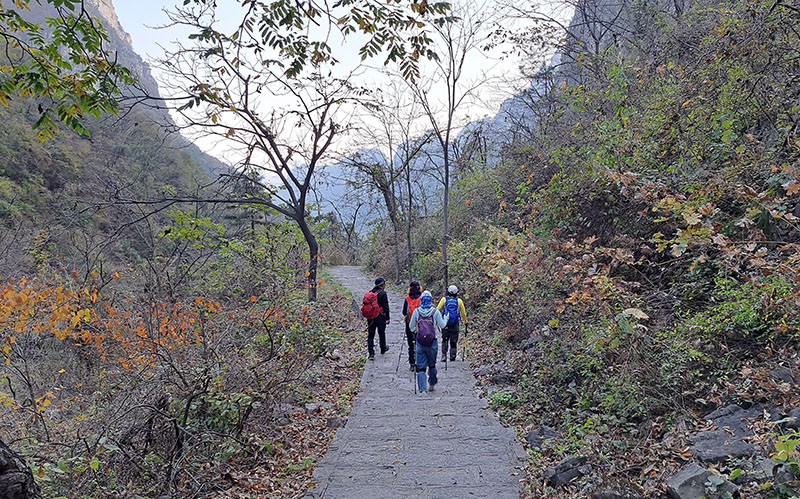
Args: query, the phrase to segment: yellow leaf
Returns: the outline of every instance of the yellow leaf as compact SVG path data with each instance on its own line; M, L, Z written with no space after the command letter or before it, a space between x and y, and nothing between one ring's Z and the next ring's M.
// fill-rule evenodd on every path
M682 213L682 216L687 223L687 224L691 226L699 224L701 219L700 220L700 215L693 213Z

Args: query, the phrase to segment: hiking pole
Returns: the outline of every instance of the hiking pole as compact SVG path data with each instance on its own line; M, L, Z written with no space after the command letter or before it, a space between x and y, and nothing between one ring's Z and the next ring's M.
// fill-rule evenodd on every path
M402 347L402 338L401 341L401 345L398 349L399 351L398 355L398 359L396 369L396 375L399 371L399 366L401 361L402 355L404 349Z
M466 349L467 343L468 330L468 326L469 325L465 324L465 329L463 341L462 352L462 362L464 362L465 361L467 348Z
M447 360L447 356L445 353L443 356L443 361L445 365L445 370L447 373L448 367ZM447 341L443 336L442 341L442 346L444 346L445 341ZM443 352L444 354L444 349Z

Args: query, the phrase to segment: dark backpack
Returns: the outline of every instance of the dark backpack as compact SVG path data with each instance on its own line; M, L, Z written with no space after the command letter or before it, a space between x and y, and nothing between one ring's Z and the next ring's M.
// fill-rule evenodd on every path
M445 311L450 314L447 322L447 326L450 327L457 325L460 319L458 298L451 297L447 297L446 300Z
M409 323L414 311L420 306L421 302L421 295L416 298L411 298L410 296L406 296L405 298L407 305L408 309L406 317L405 316L406 323Z
M423 317L420 313L418 317L416 337L417 342L424 346L431 346L436 338L434 324L434 313L427 317Z
M378 303L378 293L371 291L365 294L362 301L361 312L364 317L369 320L375 320L383 311L382 307Z

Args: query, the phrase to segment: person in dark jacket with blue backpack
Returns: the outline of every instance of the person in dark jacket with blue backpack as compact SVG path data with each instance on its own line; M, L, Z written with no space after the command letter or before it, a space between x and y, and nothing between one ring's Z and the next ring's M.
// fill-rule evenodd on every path
M450 314L447 324L442 330L442 362L447 362L448 346L449 348L449 361L455 361L457 353L457 346L459 335L459 321L463 322L466 330L468 322L465 307L463 301L458 296L459 289L454 285L450 285L445 296L438 302L437 309L444 313Z

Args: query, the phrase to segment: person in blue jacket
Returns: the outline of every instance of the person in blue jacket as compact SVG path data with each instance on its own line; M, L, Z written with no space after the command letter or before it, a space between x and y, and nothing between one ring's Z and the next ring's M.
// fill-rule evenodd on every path
M416 334L416 367L418 387L421 394L434 390L438 381L437 376L436 361L438 353L438 341L435 334L447 325L447 316L443 317L441 313L432 303L432 294L427 290L422 292L420 305L413 313L408 327ZM418 334L418 324L421 319L427 319L432 317L434 328L433 342L429 345L420 344L420 334ZM426 369L428 375L426 381Z

